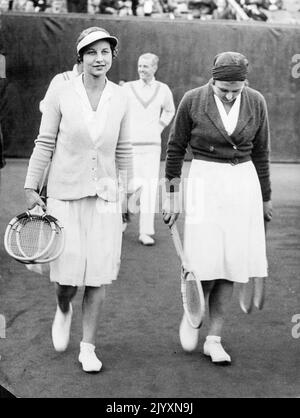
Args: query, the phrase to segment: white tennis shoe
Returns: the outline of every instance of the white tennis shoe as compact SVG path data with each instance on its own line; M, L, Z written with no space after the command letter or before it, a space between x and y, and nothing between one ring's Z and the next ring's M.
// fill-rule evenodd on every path
M95 346L92 344L84 342L80 342L80 353L78 359L78 360L82 365L82 369L86 372L98 372L100 371L102 367L102 363L97 357L95 353Z
M73 311L71 302L69 310L65 315L62 311L57 304L57 308L52 327L52 339L53 345L56 351L61 352L66 350L69 343L70 335L70 331Z
M231 362L231 358L227 352L224 349L221 343L221 337L219 336L213 336L211 335L206 337L206 340L203 347L203 351L206 356L210 356L213 363L220 364L230 364Z
M155 240L150 236L146 234L140 234L139 236L139 240L143 245L147 246L151 246L155 244Z
M192 327L191 326L184 312L180 325L179 330L179 334L181 345L184 351L191 352L193 351L197 348L199 335L199 330Z

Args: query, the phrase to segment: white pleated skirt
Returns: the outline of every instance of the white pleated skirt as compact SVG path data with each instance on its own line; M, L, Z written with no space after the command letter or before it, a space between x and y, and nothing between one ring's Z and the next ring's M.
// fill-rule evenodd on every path
M235 165L197 160L192 160L187 183L185 212L184 245L186 256L191 268L196 272L201 281L224 279L234 282L245 283L252 277L267 277L267 265L262 196L259 180L254 165L251 161Z
M48 212L59 220L64 228L65 236L65 247L63 252L58 259L50 263L50 280L62 285L79 286L91 286L98 287L102 285L110 284L113 280L117 279L120 265L122 238L122 219L121 215L120 202L108 202L95 196L72 201L65 201L48 198L47 203Z

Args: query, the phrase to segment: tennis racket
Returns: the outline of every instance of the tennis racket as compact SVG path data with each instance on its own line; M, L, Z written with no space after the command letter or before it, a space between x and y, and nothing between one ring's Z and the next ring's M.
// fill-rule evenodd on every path
M4 239L4 245L7 252L10 256L18 261L25 263L45 263L52 261L60 255L63 249L64 243L64 236L63 231L56 218L46 214L41 215L33 214L28 211L21 214L13 218L9 223L6 229Z
M240 306L243 312L247 314L251 313L254 307L262 311L264 304L265 300L265 296L266 278L260 278L254 277L256 278L250 278L248 283L244 283L240 285L239 300ZM267 232L267 224L266 220L264 224L265 226L265 232Z
M4 245L8 254L16 260L25 264L45 264L55 260L62 253L64 246L64 231L57 219L50 215L42 212L37 205L32 211L25 212L13 218L9 223L6 229L4 239ZM41 181L37 190L43 200L46 200L46 193L48 176L51 162L50 161L44 171Z
M170 228L171 234L176 251L180 259L181 263L181 291L183 307L184 311L189 322L192 328L200 328L205 312L205 300L202 287L201 282L195 274L188 267L186 262L182 245L179 233L175 222Z

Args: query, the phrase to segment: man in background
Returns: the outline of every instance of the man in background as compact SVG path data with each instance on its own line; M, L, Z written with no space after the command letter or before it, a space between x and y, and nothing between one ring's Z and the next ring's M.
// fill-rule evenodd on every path
M131 123L131 141L133 146L134 168L134 177L141 187L140 202L139 237L139 241L146 246L153 245L155 242L153 238L154 232L154 220L157 190L159 174L161 147L161 134L165 127L169 125L175 113L175 109L172 92L168 86L164 83L160 82L155 79L155 74L158 68L159 59L155 54L147 53L140 56L138 60L138 68L139 80L125 83L123 87L128 94L129 100Z

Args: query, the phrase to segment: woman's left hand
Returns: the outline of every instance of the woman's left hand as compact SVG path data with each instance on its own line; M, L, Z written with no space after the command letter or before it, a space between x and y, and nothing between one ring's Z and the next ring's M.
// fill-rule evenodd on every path
M167 193L166 199L163 205L162 211L164 224L165 223L170 227L175 223L181 212L180 205L179 197L178 193Z
M263 204L264 220L268 222L271 221L272 217L272 201L270 200L271 201L263 202Z
M30 210L36 207L36 206L40 206L44 212L45 211L47 210L46 205L39 194L33 189L27 188L23 191L25 192L25 197L27 205L27 208Z

